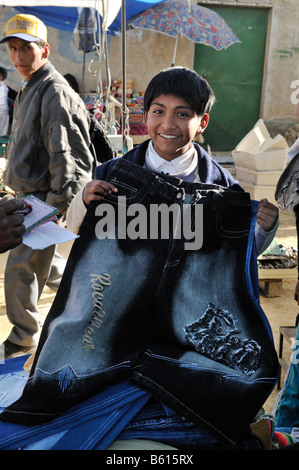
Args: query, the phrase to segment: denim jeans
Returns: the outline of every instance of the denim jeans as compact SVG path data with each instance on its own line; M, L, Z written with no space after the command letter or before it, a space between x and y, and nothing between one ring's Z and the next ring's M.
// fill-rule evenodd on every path
M111 387L107 387L104 391L89 398L72 407L56 419L38 426L32 426L0 421L0 450L91 450L95 449L104 450L111 444L136 414L141 410L151 397L150 392L143 390L129 381L124 381ZM10 359L0 366L0 409L10 404L20 396L25 385L28 374L23 370L24 356Z
M223 445L203 429L187 421L165 405L157 402L151 398L151 393L141 389L130 381L124 381L116 385L109 387L102 392L72 407L56 419L38 426L29 426L0 421L0 450L106 450L115 440L124 441L135 439L148 440L177 448L183 451L224 449ZM24 357L9 359L0 369L0 409L10 404L20 396L25 385L28 374L23 369ZM259 441L251 436L247 436L238 445L236 449L246 450L261 449ZM130 440L126 447L130 448ZM148 444L144 440L146 450Z
M129 379L147 390L195 425L201 426L227 445L234 445L244 433L275 385L278 372L278 363L268 322L259 304L254 240L255 210L247 193L233 191L214 185L199 183L190 184L169 176L160 176L120 158L108 177L118 188L118 193L107 196L103 203L90 205L80 231L80 238L74 243L57 296L45 322L32 371L21 398L4 411L1 419L28 424L38 424L54 419L70 407L113 384ZM164 236L162 227L153 227L151 207L178 205L181 223L190 208L190 228L179 235L178 225L169 223L169 236ZM122 216L126 219L125 228L139 227L133 211L145 207L141 238L125 237ZM190 234L202 231L202 244L196 249L190 249ZM109 219L101 211L103 204L107 214L112 208ZM115 228L110 222L114 213ZM104 231L106 238L98 239Z
M195 425L179 415L162 403L148 402L127 425L117 437L117 441L131 439L147 439L170 445L182 451L215 450L225 450L226 448L223 443L214 437L202 427ZM235 446L233 450L263 450L260 441L248 432Z

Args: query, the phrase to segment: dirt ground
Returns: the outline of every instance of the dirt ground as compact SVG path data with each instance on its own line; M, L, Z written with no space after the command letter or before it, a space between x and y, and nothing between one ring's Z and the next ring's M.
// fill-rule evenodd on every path
M266 297L261 291L260 298L261 305L270 323L273 333L276 348L278 353L279 337L279 326L294 326L296 317L299 312L299 307L294 300L294 290L297 276L297 272L294 272L294 279L284 279L282 283L281 289L276 297ZM290 248L295 247L297 250L297 238L296 234L295 223L291 216L287 214L280 213L280 225L275 238L277 243ZM0 255L0 342L6 339L11 327L6 315L6 311L3 288L3 274L5 263L5 255ZM50 308L56 294L46 287L41 297L39 305L41 314L40 319L42 324ZM265 412L271 414L277 397L277 389L276 386L271 395L264 405ZM284 351L284 357L288 362L291 350L289 346L285 342ZM282 371L282 382L285 374Z

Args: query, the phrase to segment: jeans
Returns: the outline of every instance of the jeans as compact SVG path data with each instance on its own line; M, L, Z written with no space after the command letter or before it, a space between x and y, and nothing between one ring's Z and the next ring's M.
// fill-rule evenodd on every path
M182 451L213 450L224 450L226 447L202 427L196 426L179 415L162 403L157 403L149 401L127 425L117 437L117 441L131 439L147 439L170 445ZM234 448L234 450L261 450L262 446L258 439L257 439L249 433L241 439Z
M278 372L278 364L269 325L258 301L257 275L254 245L254 208L247 193L230 191L216 185L190 184L169 176L160 176L120 158L108 177L119 189L118 193L107 196L104 203L90 205L80 231L80 238L74 243L57 296L45 322L32 371L21 398L3 412L1 419L28 424L38 424L54 419L70 407L113 384L129 379L149 391L188 420L205 429L227 445L234 445L244 433L275 385ZM160 226L153 224L151 209L162 204L180 209L169 223L169 235L164 237L163 215ZM196 249L190 247L191 236L203 231ZM186 223L187 229L179 231L180 223L187 220L190 214L190 224ZM139 219L134 216L137 208L143 215ZM125 237L124 228L130 230L131 236ZM143 236L133 239L139 229ZM98 217L104 206L106 213Z
M142 439L145 443L145 449L147 449L147 440L164 444L185 451L224 449L223 445L203 429L194 425L163 404L153 400L150 393L128 381L124 381L88 399L81 402L50 422L37 426L28 426L0 421L0 450L106 450L116 438L119 442L134 439ZM23 370L24 356L8 360L0 369L0 410L21 396L28 374ZM261 450L261 445L258 440L249 435L236 446L236 450Z
M102 450L108 447L136 414L141 410L151 397L150 393L128 381L124 381L114 386L108 388L104 391L89 398L72 407L56 419L38 426L31 426L0 421L0 450L88 450L97 449ZM17 358L9 359L0 369L0 408L6 406L19 397L25 384L28 374L23 370L24 356Z

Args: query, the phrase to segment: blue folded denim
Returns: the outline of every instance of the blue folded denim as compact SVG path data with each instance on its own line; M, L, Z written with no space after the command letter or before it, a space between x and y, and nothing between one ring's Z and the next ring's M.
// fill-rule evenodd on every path
M53 421L37 426L29 426L0 421L0 449L7 450L25 449L30 450L79 450L106 449L117 437L122 430L148 401L151 397L150 393L127 381L124 381L101 392L71 408ZM3 374L3 381L0 381L0 394L5 393L9 401L16 399L19 393L18 380L22 381L23 372L18 367L17 372L13 373L13 379L9 380L11 373ZM15 365L12 360L7 365L6 370Z
M44 325L33 368L21 398L11 405L0 415L0 419L25 424L41 424L63 415L67 409L118 383L129 379L167 405L178 414L229 446L233 446L247 431L250 424L277 382L278 363L270 327L259 303L256 258L254 237L256 205L251 203L249 194L225 189L216 185L193 184L165 175L161 176L121 159L114 166L107 179L118 187L118 194L109 194L101 204L91 204L81 227L80 236L74 243L58 293ZM186 249L186 243L191 241L184 232L177 237L177 226L170 226L169 237L163 237L160 229L156 238L149 236L152 228L150 217L152 206L159 205L169 208L174 204L178 207L183 221L186 211L190 210L190 232L202 231L202 245L197 249ZM124 236L121 222L124 212L128 218L126 228L135 223L133 212L142 207L145 211L147 226L146 236L138 239ZM98 227L104 227L103 203L106 211L115 215L116 235L111 231L102 239ZM202 211L202 223L198 225L197 208Z
M20 356L14 358L8 359L4 361L0 365L0 412L4 410L8 406L20 398L21 395L28 379L29 374L23 368L24 364L29 357L30 356Z
M189 422L162 403L152 403L148 402L138 413L123 430L118 436L116 440L139 439L148 439L152 441L157 441L174 447L183 451L212 450L224 450L225 446L204 429ZM261 450L262 446L260 441L249 434L238 443L234 449L243 450Z
M67 411L59 418L40 426L28 426L11 423L0 422L0 450L106 450L114 440L142 439L161 442L175 447L181 450L209 450L224 449L223 445L203 429L196 427L162 403L152 402L151 394L140 389L128 381L109 388L104 392L94 395L91 399L84 401ZM20 396L28 375L23 369L24 357L7 360L5 365L0 367L0 407L10 404ZM259 440L247 438L238 444L238 449L262 449Z

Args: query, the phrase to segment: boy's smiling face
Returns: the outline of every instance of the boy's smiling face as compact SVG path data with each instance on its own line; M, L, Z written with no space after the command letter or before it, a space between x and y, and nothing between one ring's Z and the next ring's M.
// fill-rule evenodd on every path
M148 111L144 115L148 130L149 135L153 143L156 152L163 158L170 161L185 153L191 146L196 133L202 133L208 123L209 118L208 114L199 117L190 106L183 98L170 94L166 95L162 94L153 100Z

